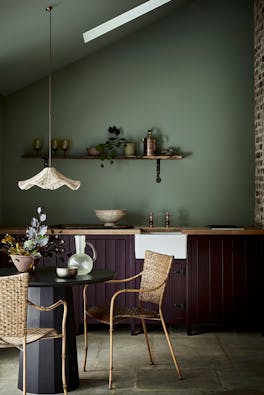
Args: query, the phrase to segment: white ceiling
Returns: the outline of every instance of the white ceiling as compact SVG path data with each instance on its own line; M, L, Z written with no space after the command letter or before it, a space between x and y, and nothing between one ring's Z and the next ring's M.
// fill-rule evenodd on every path
M50 5L54 7L52 13L52 26L53 70L57 70L69 64L86 56L92 52L121 39L125 36L134 32L163 17L184 3L191 0L174 0L167 4L87 44L84 44L82 33L86 31L146 1L147 0L54 0L54 2L46 0L0 0L0 94L7 95L32 83L48 75L49 45L49 14L45 8Z

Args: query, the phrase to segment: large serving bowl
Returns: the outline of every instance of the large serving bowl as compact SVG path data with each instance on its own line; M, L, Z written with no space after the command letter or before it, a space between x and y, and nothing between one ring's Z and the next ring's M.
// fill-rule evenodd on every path
M114 226L116 223L117 222L126 215L127 211L128 210L122 209L108 210L104 210L98 209L94 211L98 219L104 223L104 226Z

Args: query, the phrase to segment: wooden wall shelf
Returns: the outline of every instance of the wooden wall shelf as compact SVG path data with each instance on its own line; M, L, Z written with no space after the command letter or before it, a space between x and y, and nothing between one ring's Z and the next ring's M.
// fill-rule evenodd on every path
M112 159L114 160L156 160L156 182L159 183L161 182L160 171L160 160L179 160L183 158L181 155L177 155L167 156L163 155L149 156L144 156L136 155L134 156L120 156ZM75 159L84 160L82 159L91 160L101 160L100 156L77 155L72 155L68 154L62 155L56 155L52 154L52 159ZM44 161L44 167L48 167L48 155L44 155L42 154L38 155L34 154L23 154L21 158L32 159L40 159ZM105 164L109 159L104 159Z
M136 155L134 156L120 156L113 159L116 160L179 160L183 158L181 155L163 156L165 155L148 156L144 156ZM101 160L100 156L77 155L72 155L68 154L64 155L57 155L52 154L52 159L80 159L97 160ZM23 154L21 158L42 159L44 160L48 158L48 155Z

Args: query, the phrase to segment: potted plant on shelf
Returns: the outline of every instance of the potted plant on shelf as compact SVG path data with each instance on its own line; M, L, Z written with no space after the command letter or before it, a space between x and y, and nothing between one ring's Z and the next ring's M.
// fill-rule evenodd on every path
M115 126L111 127L111 125L108 129L108 131L111 135L106 142L102 144L98 144L95 149L99 152L99 156L102 161L106 159L110 160L110 164L113 164L115 158L119 155L120 155L121 149L126 146L126 139L121 137L120 136L120 129ZM105 164L101 163L101 167L103 168Z
M45 222L47 217L42 207L38 207L37 210L38 218L34 217L32 218L30 226L27 227L26 232L26 237L16 239L11 235L7 233L1 241L1 250L9 255L17 270L21 272L28 272L34 270L41 257L44 256L51 255L51 250L55 250L57 252L59 249L56 243L53 239L55 237L47 235L48 228ZM61 240L59 244L63 244L63 240ZM62 248L60 252L64 252Z

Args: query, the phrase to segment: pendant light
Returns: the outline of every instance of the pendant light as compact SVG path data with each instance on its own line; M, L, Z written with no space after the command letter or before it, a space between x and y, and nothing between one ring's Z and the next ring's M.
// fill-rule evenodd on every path
M49 40L49 117L48 150L48 166L44 168L41 172L29 179L18 182L19 188L23 190L27 190L34 186L37 186L43 189L51 190L55 190L65 185L72 190L77 190L80 186L80 181L70 179L66 177L55 169L52 165L51 156L51 134L52 128L51 105L51 81L52 67L51 34L51 12L53 7L50 6L45 9L49 12L50 19Z

